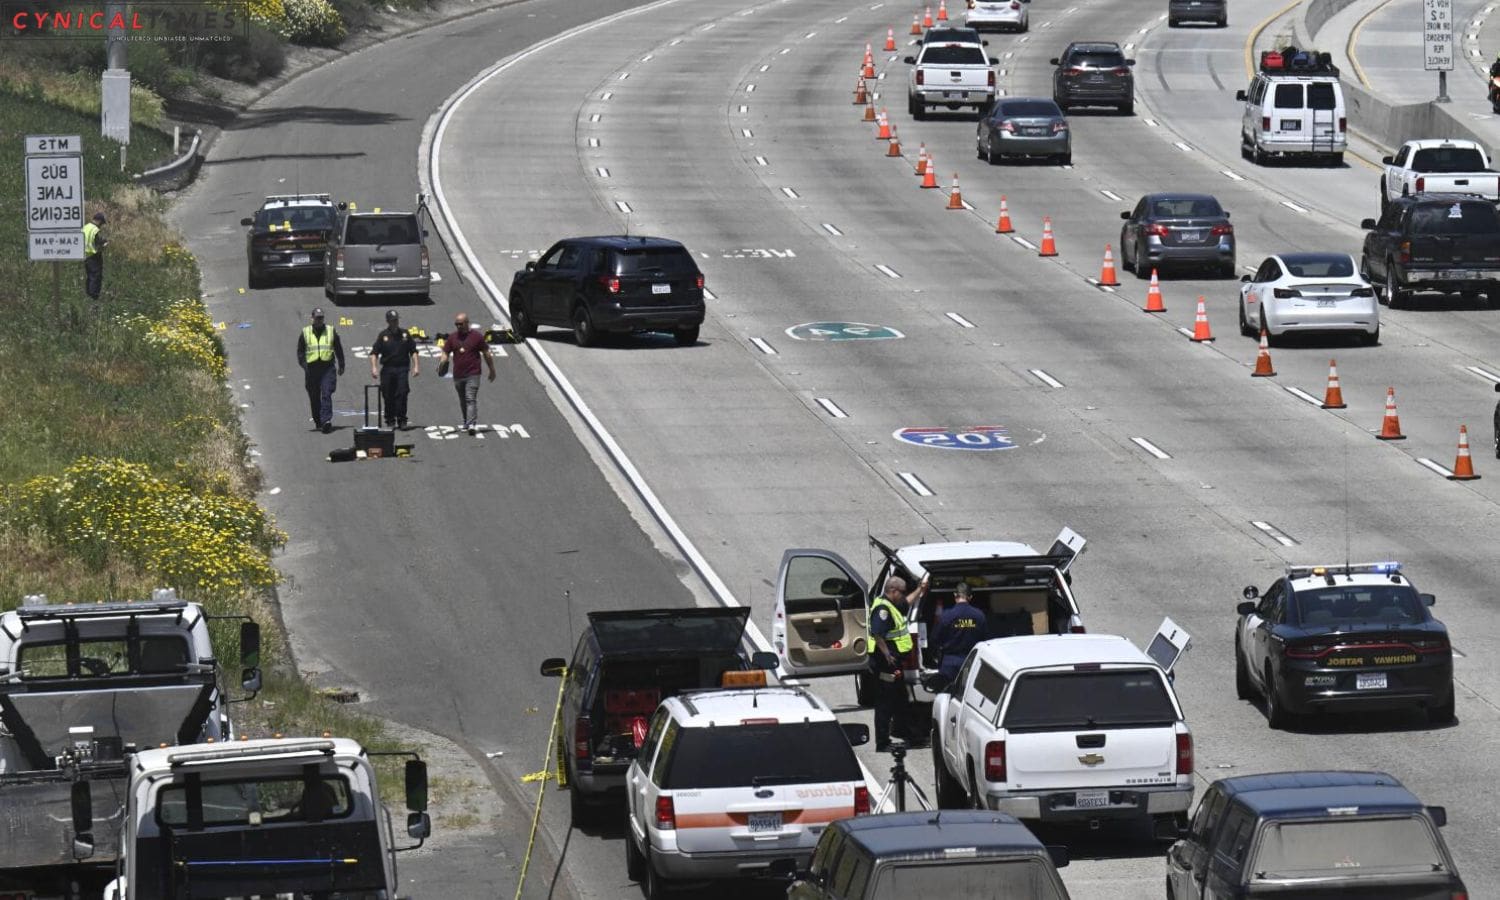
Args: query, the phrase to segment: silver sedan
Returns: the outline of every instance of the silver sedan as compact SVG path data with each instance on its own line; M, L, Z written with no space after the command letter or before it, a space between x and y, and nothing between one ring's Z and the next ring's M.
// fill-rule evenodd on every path
M1380 330L1379 307L1370 283L1359 274L1358 266L1351 254L1303 252L1278 254L1266 258L1253 276L1247 275L1241 279L1239 323L1243 334L1254 337L1264 328L1271 342L1292 331L1355 332L1366 345L1378 344Z
M1068 123L1061 109L1053 100L1045 98L1004 98L997 101L991 109L978 123L976 146L978 156L993 165L1003 157L1053 157L1065 166L1071 164L1071 144Z

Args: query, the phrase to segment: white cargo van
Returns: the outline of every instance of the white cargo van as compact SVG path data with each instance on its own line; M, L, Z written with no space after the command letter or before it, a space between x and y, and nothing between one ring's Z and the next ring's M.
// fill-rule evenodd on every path
M1282 51L1266 51L1261 54L1260 66L1248 89L1237 92L1236 98L1245 103L1241 136L1241 155L1262 166L1272 157L1288 160L1321 160L1333 165L1341 165L1347 145L1347 121L1345 101L1336 68L1327 54L1288 48Z

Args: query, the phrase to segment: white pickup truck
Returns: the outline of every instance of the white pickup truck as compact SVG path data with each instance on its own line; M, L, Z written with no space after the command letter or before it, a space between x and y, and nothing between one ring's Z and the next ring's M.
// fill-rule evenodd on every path
M1500 202L1500 174L1490 168L1490 161L1484 148L1476 142L1467 140L1430 140L1407 141L1394 156L1383 157L1384 170L1381 182L1381 209L1383 214L1392 198L1419 193L1448 193L1475 194L1493 202Z
M1159 836L1173 836L1186 819L1193 793L1193 741L1165 670L1154 659L1120 636L1071 634L1000 638L978 643L949 687L934 699L932 751L939 807L984 807L1031 821L1100 823L1105 820L1150 820Z
M968 106L982 116L993 104L996 94L996 73L992 67L998 64L997 58L987 57L982 46L969 43L944 43L925 44L917 56L907 56L904 61L913 67L909 75L908 94L908 112L917 120L925 119L929 108L941 106L954 111Z

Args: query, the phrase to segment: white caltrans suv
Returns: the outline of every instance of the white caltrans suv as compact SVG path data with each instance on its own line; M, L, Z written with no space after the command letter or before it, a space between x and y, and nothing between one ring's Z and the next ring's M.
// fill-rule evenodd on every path
M653 716L647 736L627 774L628 829L625 842L628 876L643 883L649 900L661 897L673 882L729 879L767 875L772 861L792 858L805 870L824 829L832 821L870 812L870 794L851 745L868 742L868 727L862 724L841 725L823 702L803 689L777 686L687 691L663 701Z
M1184 825L1194 790L1192 738L1166 672L1152 659L1123 637L1104 635L1061 635L994 639L976 645L948 690L938 695L933 707L933 753L939 806L973 806L1005 812L1024 820L1088 822L1091 826L1106 819L1151 819L1161 835L1175 835L1179 824Z

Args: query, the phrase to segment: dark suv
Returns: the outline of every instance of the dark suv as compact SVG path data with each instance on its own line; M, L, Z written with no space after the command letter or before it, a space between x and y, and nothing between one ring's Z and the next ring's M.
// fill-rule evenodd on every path
M315 275L323 270L326 250L336 225L336 208L328 193L307 195L275 195L267 197L254 216L241 219L241 225L247 227L246 250L248 285L251 289L264 288L273 275Z
M1132 69L1136 61L1126 57L1118 44L1110 42L1075 42L1067 46L1061 57L1051 59L1050 63L1055 66L1053 94L1054 100L1065 112L1076 106L1114 106L1124 115L1133 114L1133 94L1134 82Z
M563 239L514 275L509 295L510 318L519 337L533 337L539 325L571 328L580 347L596 343L601 334L670 331L680 346L694 345L705 316L704 277L690 253L679 241L641 236L600 236Z
M589 624L578 641L571 663L559 657L545 660L540 667L544 676L565 676L557 754L563 766L575 824L590 819L590 800L609 792L623 790L625 776L644 738L646 725L662 700L687 689L723 687L747 675L764 685L764 669L775 669L779 662L773 653L744 653L741 648L749 611L748 607L663 609L588 613Z
M1227 27L1227 0L1169 0L1168 9L1168 26L1174 28L1187 21L1210 22L1219 28Z
M1360 225L1366 232L1360 266L1362 275L1373 284L1378 297L1393 309L1406 304L1417 290L1459 293L1472 304L1484 292L1491 306L1500 306L1500 216L1493 203L1477 195L1422 193L1392 199L1379 220L1365 218Z

